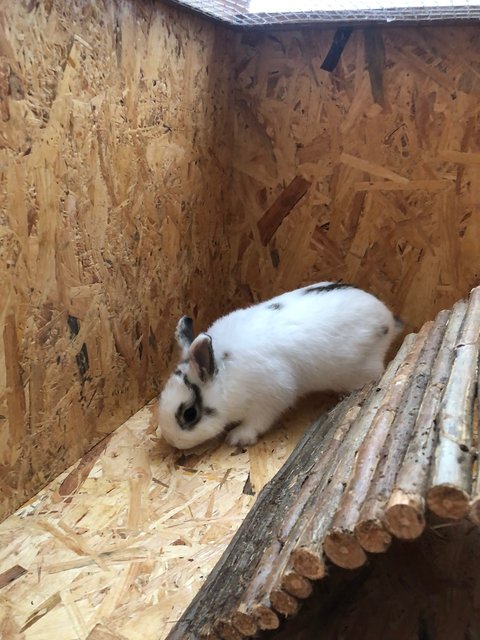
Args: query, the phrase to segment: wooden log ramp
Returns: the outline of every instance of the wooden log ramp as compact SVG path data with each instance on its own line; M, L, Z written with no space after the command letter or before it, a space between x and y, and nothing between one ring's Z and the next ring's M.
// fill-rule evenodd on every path
M479 407L478 386L480 334L480 286L472 290L468 301L460 301L450 310L441 311L434 321L426 323L418 333L408 335L380 381L350 395L308 429L286 463L259 495L256 502L204 585L169 635L167 640L241 640L278 628L283 617L295 616L304 600L312 595L314 581L326 579L330 563L348 569L355 569L367 562L368 554L386 552L393 538L414 539L421 535L428 523L427 508L439 517L454 521L467 516L480 527L480 475L476 470Z

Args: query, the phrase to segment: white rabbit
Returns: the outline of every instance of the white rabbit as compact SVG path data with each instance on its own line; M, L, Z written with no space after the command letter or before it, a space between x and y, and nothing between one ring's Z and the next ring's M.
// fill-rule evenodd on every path
M215 321L208 331L193 338L193 322L188 316L181 318L177 326L176 337L182 352L182 360L164 387L159 402L159 432L171 444L180 449L188 449L225 432L229 445L253 445L260 435L268 430L279 416L303 395L315 391L349 392L382 376L386 351L401 328L401 323L380 300L368 293L345 283L322 282L314 285L289 292L257 305L235 311Z

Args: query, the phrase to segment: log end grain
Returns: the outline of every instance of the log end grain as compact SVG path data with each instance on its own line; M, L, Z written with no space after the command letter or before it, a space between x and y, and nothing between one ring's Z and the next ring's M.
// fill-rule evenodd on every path
M401 539L410 540L418 538L423 532L425 528L425 518L423 513L408 505L396 505L387 512L384 520L386 528L397 538Z
M270 595L270 601L275 610L287 617L296 615L300 608L300 602L294 597L281 589L274 589Z
M400 503L389 506L384 517L384 524L388 531L398 539L411 540L418 538L423 532L425 528L425 520L423 504L423 499L420 498L415 501L411 500L407 503L400 504Z
M312 584L308 578L300 575L295 571L289 570L283 576L281 584L283 590L295 597L301 599L307 599L311 594L313 589Z
M244 613L240 611L236 611L233 615L231 621L233 625L243 636L247 637L251 637L257 635L258 627L253 614Z
M259 628L264 631L272 630L276 630L280 624L280 620L277 614L273 610L268 607L264 605L257 605L253 610L253 614L256 622Z
M469 496L463 489L447 484L443 484L432 487L427 494L427 504L430 510L437 515L442 518L457 520L463 518L467 514L469 507Z
M480 496L477 496L471 501L469 513L469 518L478 526L480 526Z
M294 568L300 575L313 580L322 579L326 574L326 568L323 558L316 552L307 548L304 547L297 549L293 552L292 556Z
M234 626L231 622L224 620L217 620L214 625L214 632L220 637L224 640L243 640L243 636Z
M355 529L355 534L358 541L365 551L373 553L384 553L389 547L393 538L388 531L386 531L382 523L377 519L370 519L358 523Z
M340 567L348 569L355 569L360 567L366 562L367 558L366 554L356 538L353 532L344 530L334 529L327 536L324 543L324 550L329 559L335 564Z
M200 632L200 639L203 640L221 640L221 638L215 633L211 630L210 631L206 630L204 630ZM184 640L193 640L194 636L190 635L186 636L185 636Z

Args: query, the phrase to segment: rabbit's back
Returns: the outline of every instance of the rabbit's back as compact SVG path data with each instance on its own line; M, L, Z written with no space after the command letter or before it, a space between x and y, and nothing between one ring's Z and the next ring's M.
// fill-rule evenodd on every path
M373 295L349 285L325 282L283 294L260 304L233 312L215 322L209 332L217 349L227 352L234 344L237 362L248 361L249 370L256 361L261 366L268 362L269 368L282 367L295 377L299 394L320 389L347 390L356 386L366 377L373 378L382 373L384 356L397 330L393 315L385 305Z

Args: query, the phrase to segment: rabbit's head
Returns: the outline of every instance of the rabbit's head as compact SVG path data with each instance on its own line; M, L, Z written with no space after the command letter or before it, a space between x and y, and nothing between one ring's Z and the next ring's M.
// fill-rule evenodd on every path
M212 341L209 335L201 333L193 340L193 321L184 315L178 322L175 335L181 350L181 360L162 391L159 402L159 432L169 444L181 449L188 449L217 436L225 432L225 421L221 407L221 383L218 379L218 370L216 365Z

